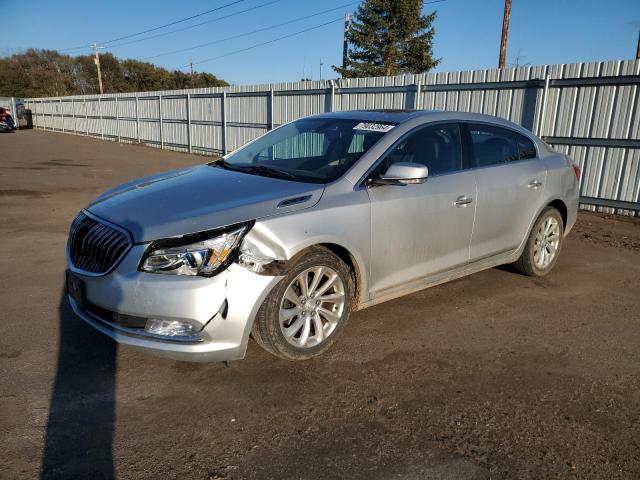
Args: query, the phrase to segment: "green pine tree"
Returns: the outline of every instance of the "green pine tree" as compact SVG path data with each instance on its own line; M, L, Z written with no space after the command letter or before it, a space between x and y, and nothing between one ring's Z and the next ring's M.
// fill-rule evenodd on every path
M355 13L347 37L349 44L349 53L345 67L332 67L344 78L371 77L426 72L438 65L441 59L434 58L432 48L434 33L433 23L437 15L435 11L428 15L422 15L423 0L364 0Z

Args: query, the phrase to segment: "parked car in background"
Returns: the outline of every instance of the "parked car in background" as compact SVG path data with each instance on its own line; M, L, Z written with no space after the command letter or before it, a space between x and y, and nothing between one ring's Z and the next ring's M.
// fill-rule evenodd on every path
M269 352L289 360L307 359L325 352L342 332L352 312L497 265L512 264L525 275L544 276L555 267L565 237L576 221L580 170L567 156L556 152L530 132L510 122L485 115L429 111L352 111L307 117L282 126L215 162L135 180L102 194L72 221L68 244L68 290L72 308L86 322L122 344L178 360L211 361L243 359L250 336ZM402 329L402 318L394 319Z
M9 109L8 109L4 107L0 107L0 124L4 124L8 130L16 130L16 126L13 118L10 113ZM3 128L1 127L0 127L1 130Z

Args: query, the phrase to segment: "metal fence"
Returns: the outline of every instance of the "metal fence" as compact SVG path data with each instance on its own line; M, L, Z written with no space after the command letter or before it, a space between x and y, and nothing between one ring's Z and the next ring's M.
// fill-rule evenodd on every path
M582 168L581 200L585 208L635 215L640 211L640 60L550 65L386 77L154 92L26 99L24 104L31 110L34 127L125 142L138 142L162 148L207 154L223 154L236 149L272 128L300 117L321 112L361 109L434 109L484 113L505 118L520 124L542 137L557 150L570 155Z

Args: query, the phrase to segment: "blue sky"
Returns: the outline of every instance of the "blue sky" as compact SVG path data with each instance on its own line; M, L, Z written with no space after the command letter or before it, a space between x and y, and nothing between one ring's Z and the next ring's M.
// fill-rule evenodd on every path
M235 85L299 80L302 76L319 79L320 61L324 63L323 78L336 78L330 66L341 62L343 22L339 19L356 6L343 7L350 0L323 0L319 1L279 0L152 1L38 0L4 0L0 5L3 20L0 32L0 55L7 55L30 47L61 49L105 41L148 29L230 3L235 4L189 21L120 42L124 43L247 10L232 17L168 35L118 47L115 41L110 49L117 57L141 59L249 32L333 8L338 9L303 21L189 51L171 54L147 60L171 69L185 67L191 57L194 62L214 57L220 58L196 65L197 71L209 71ZM513 0L510 34L507 63L536 64L628 59L633 58L640 24L640 0ZM495 67L497 63L504 0L447 0L425 5L425 12L438 10L434 53L443 59L436 71L452 71ZM258 48L226 56L230 52L333 21L326 26Z

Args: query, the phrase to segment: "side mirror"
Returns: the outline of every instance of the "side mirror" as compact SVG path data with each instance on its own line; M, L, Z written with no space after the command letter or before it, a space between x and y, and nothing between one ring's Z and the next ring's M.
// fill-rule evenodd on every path
M427 180L428 174L428 168L424 165L416 163L406 162L393 163L379 178L370 178L370 184L377 185L399 185L422 184Z

